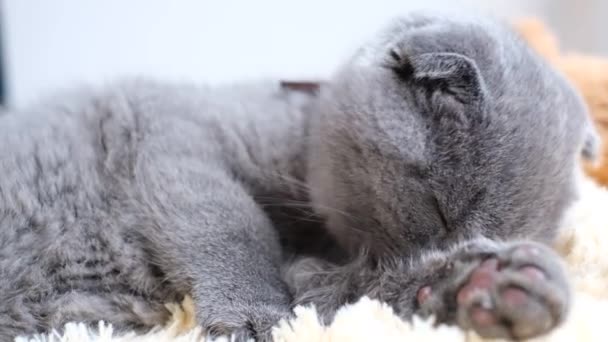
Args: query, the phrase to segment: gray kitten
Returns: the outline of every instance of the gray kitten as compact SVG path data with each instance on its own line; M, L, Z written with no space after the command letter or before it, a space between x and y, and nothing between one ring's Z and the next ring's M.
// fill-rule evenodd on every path
M597 138L581 100L564 79L531 52L522 40L503 26L480 19L464 19L416 15L397 21L342 69L320 95L310 129L318 138L311 140L308 179L312 204L327 220L327 227L354 258L349 264L340 264L308 258L296 262L286 273L297 303L313 303L330 320L337 307L366 295L391 303L399 314L407 318L414 313L436 316L439 322L456 323L488 337L528 338L546 332L564 319L569 303L568 285L557 257L543 244L552 241L567 205L575 198L579 156L593 158L597 151Z
M148 328L168 318L162 303L193 294L199 322L211 335L234 334L239 338L270 339L270 328L281 318L290 317L293 304L315 303L329 321L336 308L365 294L389 302L404 319L415 313L436 316L440 322L460 324L483 335L519 338L545 333L563 319L568 307L568 287L557 256L541 244L551 240L565 208L574 199L578 155L593 155L596 143L584 105L572 88L507 29L490 21L414 15L396 21L388 30L354 57L316 96L283 90L270 83L213 88L159 84L145 81L123 82L101 91L80 91L0 118L0 340L47 330L71 320L94 322L102 319L123 327Z

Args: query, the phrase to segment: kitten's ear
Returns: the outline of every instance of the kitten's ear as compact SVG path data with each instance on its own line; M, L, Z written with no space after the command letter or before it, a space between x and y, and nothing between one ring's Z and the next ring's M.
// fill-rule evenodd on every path
M598 133L593 125L594 124L589 123L585 132L585 136L582 151L582 155L586 160L597 163L601 148L601 140Z
M438 92L466 106L470 105L481 104L485 97L486 92L485 85L480 72L475 62L471 59L463 55L455 53L427 53L415 56L409 57L398 56L395 52L390 55L399 62L399 66L393 69L400 78L413 83L433 92Z

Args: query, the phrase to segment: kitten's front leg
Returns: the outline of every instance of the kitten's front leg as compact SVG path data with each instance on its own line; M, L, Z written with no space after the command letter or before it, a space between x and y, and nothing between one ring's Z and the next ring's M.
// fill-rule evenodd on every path
M212 168L201 162L179 159L161 162L157 160L152 164L142 166L139 172L139 207L146 208L146 219L151 223L141 228L143 237L154 259L155 264L159 265L169 283L180 291L191 293L195 302L196 312L199 323L212 336L233 335L238 342L254 338L258 341L271 340L271 328L281 319L290 316L291 298L280 275L281 251L278 239L270 220L242 186L219 168Z
M288 274L288 281L299 304L314 302L323 315L329 320L340 306L353 301L364 295L383 301L391 305L401 317L408 318L415 314L426 316L434 315L439 323L457 324L466 329L473 329L482 336L521 339L540 335L549 331L565 319L570 299L568 285L559 257L548 248L538 243L525 242L496 243L480 238L457 246L447 252L429 252L415 260L388 260L371 267L360 260L346 266L336 266L313 259L305 259L294 264Z

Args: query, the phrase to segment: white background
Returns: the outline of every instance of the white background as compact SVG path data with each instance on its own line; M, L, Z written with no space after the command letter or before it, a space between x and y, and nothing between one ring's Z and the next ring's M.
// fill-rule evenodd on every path
M388 19L413 8L453 6L474 6L505 16L537 15L550 22L567 47L597 53L608 53L608 40L603 36L607 31L608 0L582 0L458 1L370 0L366 1L324 0L283 1L277 0L198 0L5 0L2 4L5 58L9 104L21 105L51 90L83 82L95 84L130 75L144 75L152 77L216 83L263 77L323 78L362 40L371 34Z

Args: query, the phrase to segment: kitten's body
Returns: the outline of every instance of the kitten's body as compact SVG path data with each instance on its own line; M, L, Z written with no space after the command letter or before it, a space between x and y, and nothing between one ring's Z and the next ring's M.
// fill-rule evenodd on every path
M292 230L320 228L308 209L293 223L276 204L297 208L311 206L352 257L367 249L369 257L343 266L307 259L291 268L287 278L299 302L319 302L326 313L364 293L389 301L406 317L417 310L491 335L526 336L545 331L562 319L567 296L547 305L549 323L520 333L469 323L467 314L454 309L454 294L468 286L462 275L481 269L482 254L515 263L517 246L488 243L483 237L498 241L520 239L549 241L566 206L573 198L575 165L590 123L578 98L560 77L541 63L519 40L489 24L429 17L411 17L398 24L337 75L316 99L301 93L286 92L273 83L214 89L166 85L143 81L116 85L105 91L77 95L0 117L0 340L57 326L69 320L104 321L145 327L162 322L166 314L161 304L190 292L195 298L200 323L215 334L228 333L266 337L273 322L288 315L292 299L279 268L293 252L324 252L325 237L302 244L302 234ZM529 290L540 297L564 290L563 277L548 254L535 265L549 276L556 287ZM439 295L416 305L416 290L430 283ZM444 263L465 260L454 276ZM433 255L432 250L457 245L466 246ZM382 264L385 259L402 261Z
M155 187L169 187L185 197L195 196L212 207L217 199L218 206L238 201L235 197L253 196L275 213L276 201L304 200L303 180L306 119L301 110L305 95L281 91L275 83L213 89L168 85L141 81L113 86L109 91L63 96L60 102L49 103L21 112L10 113L0 119L1 198L0 263L1 341L14 332L30 333L71 320L109 320L120 325L127 323L149 326L163 322L165 312L162 304L190 291L190 284L168 281L154 259L163 256L152 243L151 230L161 227L163 213L179 203L164 202L163 193L148 192ZM221 187L224 183L242 193L190 193L189 184L164 183L162 179L145 178L145 159L161 154L167 157L164 165L158 165L154 172L189 172L178 168L181 162L206 177L195 180L207 188ZM257 237L274 248L274 236L269 232ZM229 206L219 208L226 217L236 215ZM219 223L208 228L209 232L223 229ZM225 240L236 248L243 248L237 241ZM191 244L191 252L197 254L199 246ZM219 264L215 272L227 272ZM248 238L235 235L235 240Z

